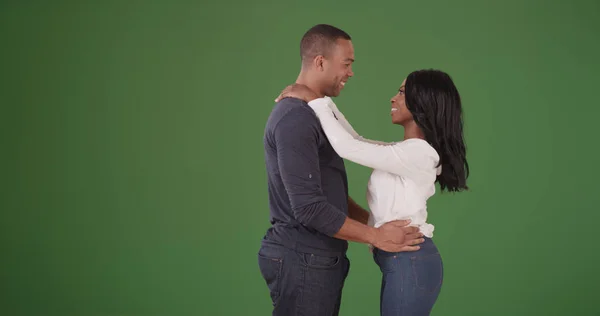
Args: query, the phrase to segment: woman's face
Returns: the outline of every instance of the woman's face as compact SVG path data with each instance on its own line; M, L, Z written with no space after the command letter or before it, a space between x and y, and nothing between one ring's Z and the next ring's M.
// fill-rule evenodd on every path
M391 98L391 111L392 123L402 125L413 120L412 114L410 112L407 108L405 102L405 88L406 78L402 83L402 84L397 94Z

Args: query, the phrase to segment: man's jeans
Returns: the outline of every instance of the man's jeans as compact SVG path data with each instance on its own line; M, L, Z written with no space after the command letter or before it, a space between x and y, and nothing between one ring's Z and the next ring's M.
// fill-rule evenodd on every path
M431 239L425 237L425 242L421 244L419 251L411 252L390 253L375 248L373 252L374 259L383 274L380 298L380 310L382 316L404 316L409 315L414 316L429 315L436 301L441 289L443 277L443 267L442 260L437 248Z
M258 260L259 268L269 290L273 306L272 315L298 316L302 315L311 316L336 316L339 312L344 282L348 274L350 263L345 254L331 254L327 255L295 251L276 244L263 241L258 254Z

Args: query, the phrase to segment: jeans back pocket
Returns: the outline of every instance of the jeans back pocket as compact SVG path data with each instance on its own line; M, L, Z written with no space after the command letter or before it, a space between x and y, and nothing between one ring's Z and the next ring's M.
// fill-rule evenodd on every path
M311 268L322 269L328 269L337 267L341 259L340 256L335 255L327 256L319 255L311 253L299 253L302 261L305 265Z
M269 290L272 301L273 306L276 306L279 296L280 292L282 268L283 268L283 259L279 258L272 257L268 257L260 253L259 252L258 259L259 267L261 274L265 281Z

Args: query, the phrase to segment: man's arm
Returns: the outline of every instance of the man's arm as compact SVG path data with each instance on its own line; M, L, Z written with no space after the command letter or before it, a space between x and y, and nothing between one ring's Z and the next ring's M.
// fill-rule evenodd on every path
M340 229L346 220L346 215L340 210L328 202L322 191L318 151L319 138L318 121L309 111L307 107L300 107L290 104L288 112L284 114L273 130L272 135L276 147L279 171L292 208L293 214L297 221L303 225L314 229L329 236L334 236ZM281 102L301 102L298 100L290 100L286 99Z
M301 224L336 238L373 245L387 251L400 251L411 245L419 244L421 235L416 227L402 227L409 223L405 221L392 222L379 228L374 228L347 217L343 212L328 202L322 191L319 164L318 150L319 136L319 122L307 108L295 107L291 108L278 123L273 132L274 139L277 150L279 169L285 188L289 196L294 216Z
M350 197L348 199L348 211L349 217L363 224L367 225L368 223L369 216L369 212L367 211L359 205Z

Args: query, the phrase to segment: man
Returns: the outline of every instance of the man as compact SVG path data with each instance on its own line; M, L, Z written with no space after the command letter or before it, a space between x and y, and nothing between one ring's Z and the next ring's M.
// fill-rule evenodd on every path
M367 225L369 213L354 202L348 195L347 176L342 158L336 154L323 132L318 119L306 102L298 99L286 98L277 103L267 121L264 138L265 155L268 183L271 226L264 237L258 255L260 271L268 286L273 304L273 315L328 315L337 315L339 311L343 285L348 273L350 264L346 254L349 241L370 244L385 251L410 251L422 236L415 227L406 227L408 221L397 221L375 228ZM335 27L321 23L307 31L301 41L302 68L296 83L305 85L320 96L338 96L349 78L353 76L352 68L354 53L350 35Z

